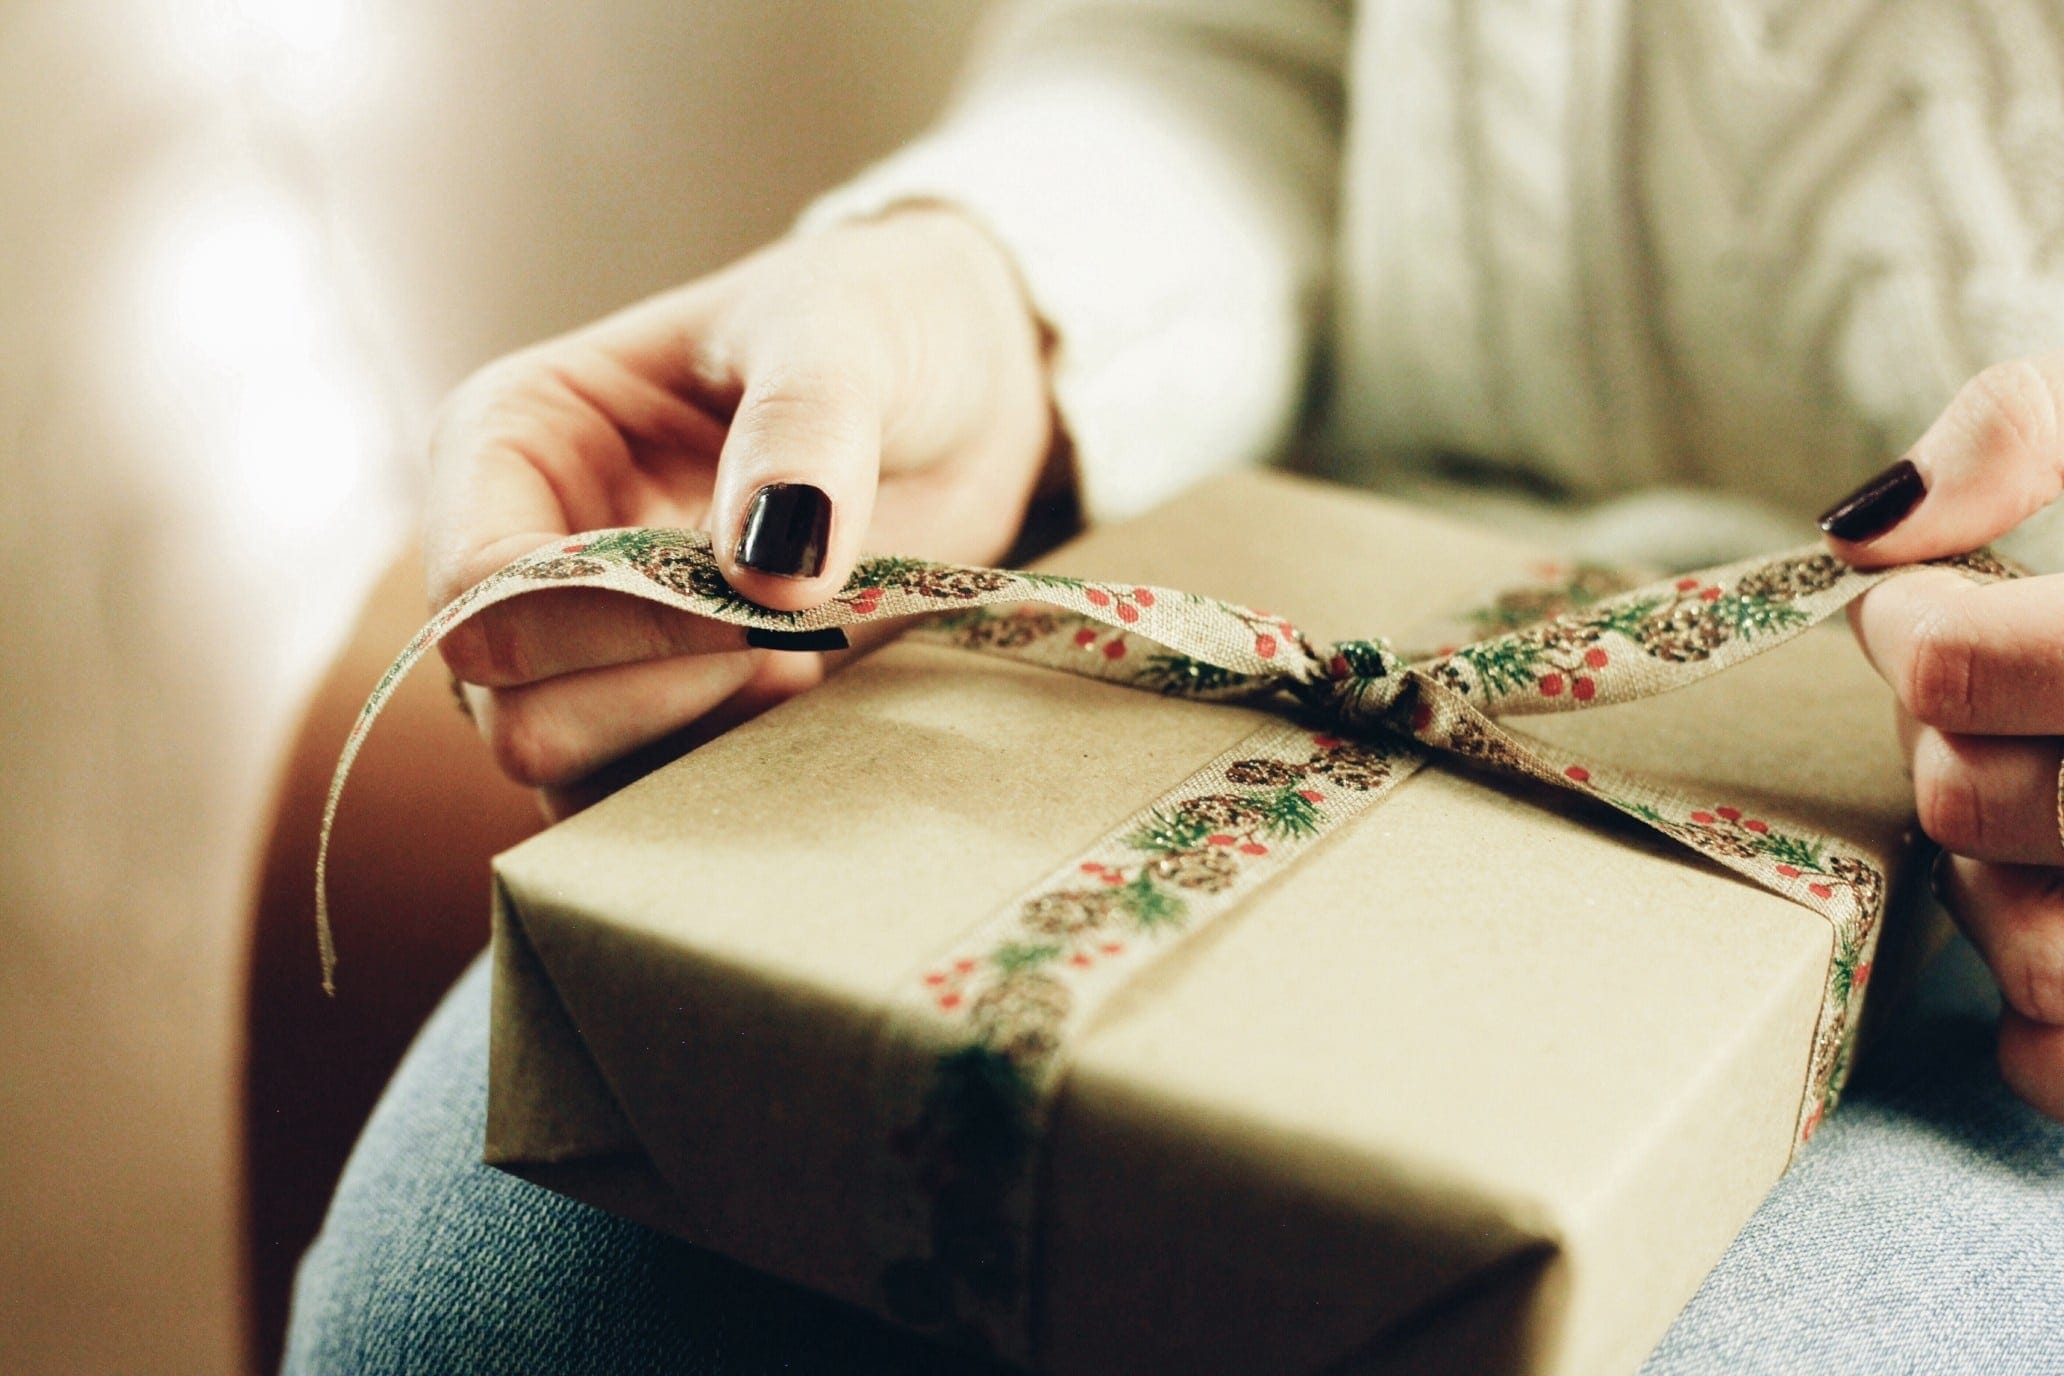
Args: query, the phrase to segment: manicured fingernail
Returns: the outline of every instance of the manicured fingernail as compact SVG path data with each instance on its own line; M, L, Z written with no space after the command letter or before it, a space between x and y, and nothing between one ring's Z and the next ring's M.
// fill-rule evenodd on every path
M1911 460L1902 459L1876 475L1833 506L1819 518L1819 526L1822 531L1844 541L1859 543L1875 539L1889 532L1911 512L1925 494L1926 488L1919 471Z
M824 568L831 518L831 504L826 492L809 484L775 483L761 487L750 501L735 553L736 562L755 571L787 577L804 578L817 576Z
M749 627L744 635L748 647L803 651L830 651L850 648L850 643L842 628L830 627L812 630L792 630Z

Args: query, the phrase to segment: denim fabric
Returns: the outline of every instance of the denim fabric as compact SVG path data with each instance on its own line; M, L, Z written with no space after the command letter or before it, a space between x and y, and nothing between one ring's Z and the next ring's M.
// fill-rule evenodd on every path
M479 1165L487 1055L488 970L476 962L424 1030L365 1132L299 1278L286 1369L289 1373L516 1373L747 1376L775 1373L971 1375L990 1371L826 1302ZM1993 1071L1983 969L1960 947L1931 976L1930 989L1706 1282L1644 1368L1648 1376L1801 1372L2064 1373L2064 1130L2014 1102Z

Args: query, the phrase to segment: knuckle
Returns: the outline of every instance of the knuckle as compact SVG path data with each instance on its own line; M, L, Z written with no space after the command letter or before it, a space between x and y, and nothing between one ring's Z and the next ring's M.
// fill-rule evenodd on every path
M2013 360L1988 366L1967 383L1958 398L1970 427L1973 446L1985 463L2009 462L2030 454L2044 454L2053 447L2059 433L2059 401L2043 372L2027 360Z
M476 618L451 629L439 644L439 652L450 672L462 682L480 684L490 675L486 646L480 620Z
M511 780L530 787L549 787L571 782L579 773L571 752L550 725L520 697L504 693L494 695L489 713L488 744L497 767Z
M2054 921L2043 924L2039 931L2024 931L2001 957L1995 974L2009 1003L2025 1016L2045 1024L2064 1025L2064 927Z
M1961 855L1983 851L1987 828L1984 801L1971 774L1938 739L1924 743L1917 749L1914 764L1916 806L1922 830L1939 845Z
M538 375L538 368L530 353L526 351L504 356L478 368L445 394L432 417L433 453L443 449L445 441L465 427L476 424L505 410L509 402L533 388Z
M872 405L869 388L853 373L832 369L788 370L762 382L732 423L754 438L777 431L787 441L798 437L831 440L848 438Z
M497 614L500 609L490 609L453 628L440 646L448 667L462 681L486 687L506 687L528 682L535 677L536 666L524 635L511 617Z
M1980 651L1969 620L1953 601L1939 601L1926 608L1913 623L1910 653L1897 689L1902 704L1919 721L1945 729L1957 729L1974 719L1977 703Z

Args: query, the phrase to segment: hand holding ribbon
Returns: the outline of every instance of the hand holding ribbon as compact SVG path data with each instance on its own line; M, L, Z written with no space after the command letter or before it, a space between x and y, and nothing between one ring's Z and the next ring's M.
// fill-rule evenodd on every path
M1610 706L1682 687L1790 640L1908 567L1863 572L1810 548L1637 587L1438 655L1408 656L1380 638L1315 645L1288 620L1178 590L883 556L865 558L831 601L807 610L769 610L745 600L726 582L704 533L639 527L571 536L501 568L454 599L409 644L376 687L345 745L327 802L316 880L325 987L336 964L322 890L329 834L351 763L397 680L445 635L488 608L542 588L608 589L740 628L757 644L816 646L853 625L928 615L923 634L964 648L1174 696L1272 707L1281 717L1202 767L909 976L882 1037L875 1099L883 1117L880 1205L884 1307L913 1323L976 1332L1011 1353L1028 1350L1026 1260L1038 1139L1074 1033L1131 977L1207 925L1309 846L1383 798L1430 758L1444 753L1593 797L1810 910L1831 925L1833 952L1796 1128L1802 1142L1840 1091L1883 909L1886 878L1871 859L1807 825L1676 792L1500 725L1500 718ZM1939 563L1981 584L2016 575L1984 551Z

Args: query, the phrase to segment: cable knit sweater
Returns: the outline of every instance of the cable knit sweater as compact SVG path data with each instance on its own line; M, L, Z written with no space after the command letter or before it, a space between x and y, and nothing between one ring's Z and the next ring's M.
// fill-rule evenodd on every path
M1580 494L1610 495L1664 482L1745 493L1794 512L1815 510L1910 443L1961 383L1990 361L2064 345L2064 2L2040 0L1399 0L1355 6L1314 0L1051 0L1017 9L999 24L954 108L937 130L812 208L806 226L924 198L959 204L1005 244L1059 341L1054 384L1093 515L1123 515L1204 473L1300 445L1336 476L1364 480L1462 454Z

